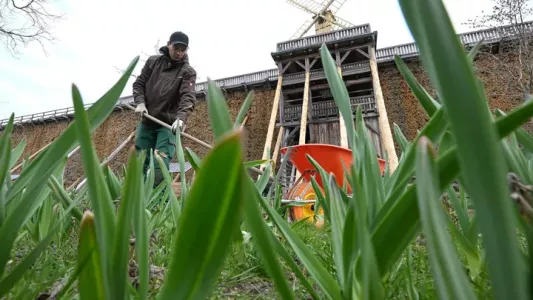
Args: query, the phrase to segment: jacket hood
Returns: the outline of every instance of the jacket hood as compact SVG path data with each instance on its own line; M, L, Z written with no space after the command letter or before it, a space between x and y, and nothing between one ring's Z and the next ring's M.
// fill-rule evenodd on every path
M159 52L169 59L173 62L180 63L188 63L188 55L186 52L184 56L181 60L174 60L170 57L168 47L166 46L162 46L159 50Z

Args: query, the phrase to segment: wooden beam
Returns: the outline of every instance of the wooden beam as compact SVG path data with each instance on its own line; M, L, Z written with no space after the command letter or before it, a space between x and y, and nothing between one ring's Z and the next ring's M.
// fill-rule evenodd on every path
M276 142L274 149L274 154L273 152L272 158L273 164L272 173L274 173L276 165L277 159L281 145L281 143L283 138L284 128L282 125L279 129L279 130Z
M339 66L340 68L340 66L351 52L351 50L348 50L343 56L340 60ZM356 50L359 50L357 47Z
M378 118L381 141L385 152L388 158L388 162L390 174L394 172L398 165L398 159L393 141L391 128L389 123L380 82L376 60L375 49L372 45L368 47L370 59L370 67L373 80L374 96L379 117Z
M315 119L306 123L310 124L328 123L331 122L339 122L339 117L327 117L329 118L325 118ZM300 124L302 122L298 121L295 121L291 122L286 122L282 124L276 124L277 127L282 126L288 127L292 126L296 126ZM379 116L375 113L365 113L367 114L363 114L363 119L374 118L378 117Z
M281 71L281 75L283 75L288 68L292 63L292 61L289 61Z
M300 132L299 141L299 145L301 145L305 144L306 131L307 123L308 102L309 87L310 72L309 71L309 60L307 57L305 61L306 66L305 67L306 71L305 75L304 92L302 108L301 115Z
M370 59L370 56L362 50L358 48L355 50L357 51L367 58Z
M268 158L268 150L271 145L273 137L273 133L276 122L276 115L278 111L278 108L281 91L283 76L279 74L278 78L278 82L276 90L273 104L271 112L270 120L267 132L264 149L262 157L262 161ZM263 171L265 165L261 165L259 170Z
M314 59L311 63L309 67L310 70L318 60L318 57L317 57L315 58Z
M297 60L293 61L295 62L301 67L305 70L307 70L306 67L307 66L303 64L299 61ZM307 62L307 57L306 60Z
M349 80L345 81L345 86L350 86L359 84L372 82L372 78L370 77L366 77L364 78ZM302 93L304 90L304 88L296 88L292 89L286 89L283 94L291 94ZM310 87L311 90L329 89L330 88L329 84L318 84Z
M282 123L284 122L283 116L284 106L284 95L283 91L281 91L279 103L279 122Z

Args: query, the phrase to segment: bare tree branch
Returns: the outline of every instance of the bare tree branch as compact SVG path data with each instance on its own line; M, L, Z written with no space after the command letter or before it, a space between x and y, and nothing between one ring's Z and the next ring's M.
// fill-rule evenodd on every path
M45 42L52 42L56 38L50 33L49 29L52 22L62 19L63 15L57 15L49 12L46 6L48 5L47 0L0 0L0 41L13 56L19 54L19 47L28 45L33 42L38 42L46 55Z
M526 26L522 25L525 19L533 14L533 9L531 6L531 0L491 0L494 4L491 12L482 12L482 15L462 23L476 29L480 29L493 28L497 30L500 36L505 37L502 41L500 52L498 55L501 59L494 55L490 56L494 63L499 64L498 69L507 74L502 79L509 81L509 85L519 86L523 94L527 99L531 95L533 84L533 32L531 26Z

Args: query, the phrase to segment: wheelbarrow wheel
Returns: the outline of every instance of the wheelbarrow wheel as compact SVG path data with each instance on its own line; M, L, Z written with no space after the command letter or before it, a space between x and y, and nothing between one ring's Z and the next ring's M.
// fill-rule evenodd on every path
M307 218L307 223L315 223L315 227L322 227L324 223L324 212L321 206L317 214L321 217L316 220L314 219L315 211L315 203L310 203L303 206L294 206L290 207L289 211L291 220L297 222ZM292 187L288 192L287 195L288 200L313 200L318 199L313 188L311 182L300 182ZM319 187L322 194L324 193L323 189Z

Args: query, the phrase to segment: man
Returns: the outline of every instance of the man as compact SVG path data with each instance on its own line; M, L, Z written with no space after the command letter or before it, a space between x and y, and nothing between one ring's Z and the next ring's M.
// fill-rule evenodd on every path
M149 57L140 74L133 84L133 91L134 101L137 105L136 110L143 117L138 127L135 146L137 151L147 150L147 155L144 164L143 174L146 175L150 160L150 149L159 152L163 159L167 168L176 151L175 134L176 130L183 131L188 118L195 106L195 91L196 71L189 65L187 52L189 44L188 36L181 32L174 32L165 46L159 49L161 55L156 55ZM165 179L158 164L155 160L155 187ZM144 117L146 113L172 126L172 131Z

